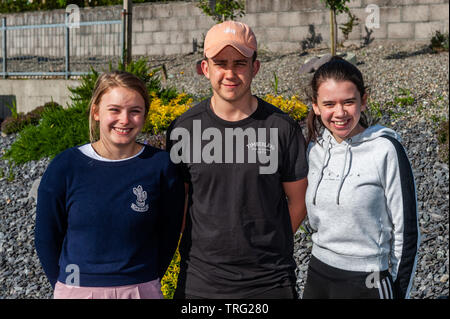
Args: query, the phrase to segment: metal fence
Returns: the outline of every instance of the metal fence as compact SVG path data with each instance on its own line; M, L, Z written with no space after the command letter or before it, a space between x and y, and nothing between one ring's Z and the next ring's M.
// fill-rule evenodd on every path
M2 18L0 30L0 60L2 67L0 74L3 78L34 77L63 77L67 78L87 74L91 67L104 66L110 63L116 64L124 59L124 43L125 25L123 21L123 9L122 18L115 20L89 21L69 21L69 14L65 13L61 19L64 23L21 25L8 26L6 18Z

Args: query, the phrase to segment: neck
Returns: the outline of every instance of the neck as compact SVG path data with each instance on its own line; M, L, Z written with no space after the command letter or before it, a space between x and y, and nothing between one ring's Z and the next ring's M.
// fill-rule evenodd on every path
M100 139L92 144L92 146L96 152L96 153L105 158L113 160L118 160L128 158L133 156L139 152L142 146L138 143L134 142L128 145L124 145L123 147L117 147L109 144L105 142Z
M243 98L238 101L226 101L215 95L212 96L211 101L211 108L214 113L219 117L225 120L230 121L238 121L246 118L250 116L257 109L258 103L257 99L250 94Z

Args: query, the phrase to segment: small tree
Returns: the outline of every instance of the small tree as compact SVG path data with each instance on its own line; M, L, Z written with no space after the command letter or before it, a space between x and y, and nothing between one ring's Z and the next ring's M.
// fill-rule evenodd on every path
M199 0L197 5L206 15L211 16L213 20L219 23L223 22L227 20L234 20L245 15L245 0Z
M335 56L336 52L337 40L337 28L336 17L337 15L345 12L349 13L349 9L346 5L347 2L350 2L350 0L321 0L325 5L326 7L330 9L330 33L331 55Z

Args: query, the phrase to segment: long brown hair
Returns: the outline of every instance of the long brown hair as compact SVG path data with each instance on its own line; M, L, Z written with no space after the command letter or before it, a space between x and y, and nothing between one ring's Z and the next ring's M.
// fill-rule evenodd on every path
M97 109L103 95L113 88L118 87L128 88L135 91L143 97L145 104L145 114L144 119L148 115L150 100L147 88L144 82L136 76L128 72L122 71L115 71L111 72L106 72L99 76L96 82L91 100L90 99L89 108L90 111L89 118L90 138L91 144L99 139L98 124L93 117L94 113Z
M330 79L337 81L350 81L354 83L359 92L362 99L367 90L365 86L362 74L357 67L342 58L337 56L333 56L330 61L324 64L316 71L310 84L310 93L309 91L310 98L315 105L317 102L318 90L321 84ZM316 141L321 132L321 131L324 126L319 116L315 114L312 107L307 116L307 125L308 129L307 142ZM368 127L366 115L362 111L359 124L365 128Z

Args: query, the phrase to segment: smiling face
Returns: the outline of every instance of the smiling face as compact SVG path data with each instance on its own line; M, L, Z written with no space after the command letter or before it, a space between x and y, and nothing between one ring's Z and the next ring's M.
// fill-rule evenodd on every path
M204 74L210 81L214 93L214 97L231 103L240 101L240 100L251 97L251 82L259 70L260 64L258 60L253 62L251 57L249 58L244 56L231 46L227 46L212 58L202 61L202 69Z
M365 130L359 122L361 111L365 111L367 99L367 93L362 97L354 83L350 81L337 81L333 79L328 79L320 84L317 93L317 101L313 105L314 113L321 118L322 122L325 126L332 134L338 143Z
M99 122L100 142L106 149L123 149L129 147L134 147L136 137L142 129L145 119L145 103L143 97L134 90L122 87L114 87L103 94L98 105L93 105L93 119Z

